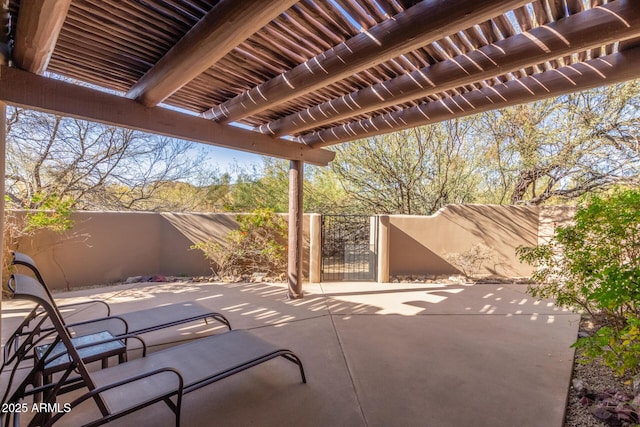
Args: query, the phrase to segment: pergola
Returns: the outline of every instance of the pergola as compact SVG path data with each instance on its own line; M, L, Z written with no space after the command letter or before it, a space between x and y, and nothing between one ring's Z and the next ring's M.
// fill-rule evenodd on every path
M289 243L289 293L292 298L302 297L302 186L303 164L328 165L335 153L322 147L427 124L640 77L640 0L101 0L0 0L0 169L4 175L5 105L10 104L290 160Z

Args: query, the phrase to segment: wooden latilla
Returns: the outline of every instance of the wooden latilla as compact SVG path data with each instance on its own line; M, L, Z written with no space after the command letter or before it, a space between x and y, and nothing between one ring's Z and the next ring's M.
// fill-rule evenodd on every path
M640 8L629 3L614 2L544 26L539 26L479 48L473 48L468 52L413 71L409 71L394 78L326 102L260 126L259 131L276 135L293 134L358 115L427 97L445 91L462 91L464 86L509 73L520 72L523 77L541 72L544 63L566 55L576 54L583 61L592 59L592 49L621 40L640 36ZM468 39L459 39L466 44L473 43Z
M239 44L252 35L256 28L264 26L294 4L297 0L269 2L224 2L210 11L181 38L127 93L127 97L138 100L148 106L155 106L217 62Z
M454 118L462 117L504 107L521 104L525 98L530 102L573 92L572 86L587 89L621 82L640 77L640 47L580 63L505 82L504 84L480 89L449 97L436 101L429 101L416 106L321 131L301 138L302 142L313 147L322 147L352 140L408 128L430 124Z
M244 2L225 0L216 3L200 0L156 0L148 2L45 0L41 2L9 0L15 44L13 58L17 66L37 74L45 70L85 81L128 95L150 106L161 102L197 113L215 111L221 122L237 121L272 135L293 135L305 141L316 132L344 126L393 112L487 88L543 72L616 53L629 38L638 37L637 6L633 0L596 0L585 2L581 0L493 1L450 0L441 2L404 2L393 0L284 1ZM468 56L483 69L462 63ZM461 63L463 75L449 75ZM423 74L434 84L422 82Z
M529 0L486 0L480 3L475 0L460 0L439 3L429 2L422 2L368 29L278 76L256 86L208 111L204 116L223 123L234 121L313 91L326 85L332 83L430 43L449 33L464 29L471 25L474 19L484 20L509 10L514 6L525 4ZM432 24L425 27L424 22Z

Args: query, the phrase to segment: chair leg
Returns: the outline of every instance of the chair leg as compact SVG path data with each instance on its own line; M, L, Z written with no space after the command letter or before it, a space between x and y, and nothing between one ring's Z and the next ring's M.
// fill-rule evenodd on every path
M43 374L40 372L36 372L34 376L33 383L34 389L43 385ZM39 393L34 394L34 403L38 403L42 401L43 395L40 391Z

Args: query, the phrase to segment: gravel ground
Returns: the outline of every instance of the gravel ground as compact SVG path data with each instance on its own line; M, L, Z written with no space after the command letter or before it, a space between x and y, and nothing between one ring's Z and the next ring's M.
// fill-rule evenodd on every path
M584 398L585 394L596 395L596 401L606 393L613 398L619 396L621 402L633 397L632 384L631 378L617 378L609 368L596 361L585 364L585 360L578 348L575 356L572 380L573 386L570 387L564 427L598 427L621 426L638 426L638 424L621 422L611 417L608 423L601 421L591 413L597 409L598 404L583 404L588 399ZM588 330L588 327L583 327L582 330ZM640 400L637 396L636 403ZM578 390L583 387L583 391Z
M631 393L631 386L625 384L623 379L617 378L613 375L612 371L599 363L580 364L582 357L577 350L574 364L573 381L580 380L585 384L586 388L595 392L603 392L606 390L616 390ZM574 387L570 387L564 427L607 427L611 425L598 420L590 411L591 407L581 404L582 398Z

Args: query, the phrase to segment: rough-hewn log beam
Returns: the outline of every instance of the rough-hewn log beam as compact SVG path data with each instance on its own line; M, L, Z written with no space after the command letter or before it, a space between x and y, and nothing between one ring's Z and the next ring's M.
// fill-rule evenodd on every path
M640 46L640 37L636 37L638 38L635 38L623 41L620 43L619 48L620 51L631 49Z
M314 149L295 142L281 139L275 140L271 137L248 130L226 125L221 125L202 118L181 113L160 107L146 107L133 100L61 81L47 78L4 66L0 66L0 101L32 109L58 114L189 140L270 156L292 160L299 160L318 165L327 165L336 154L330 151Z
M143 76L127 93L127 97L138 100L147 106L155 106L210 67L234 48L297 2L297 0L265 0L258 2L231 0L222 0L202 19Z
M548 71L495 86L438 101L430 102L400 111L309 134L302 137L303 142L315 147L326 146L399 130L438 122L514 105L521 104L574 92L621 82L640 77L640 47L626 51L566 67Z
M371 67L449 35L530 2L526 0L487 0L480 2L476 0L451 0L447 1L423 1L360 34L296 67L213 108L205 113L205 117L227 123L269 108L344 78L352 74Z
M72 0L39 0L35 1L21 1L16 30L15 44L12 58L17 67L36 74L41 74L46 70Z
M278 136L295 133L364 113L399 104L456 88L574 53L622 40L640 36L640 7L632 0L620 0L588 10L542 27L538 27L524 34L519 34L463 55L412 72L393 79L330 101L259 127L258 131Z

